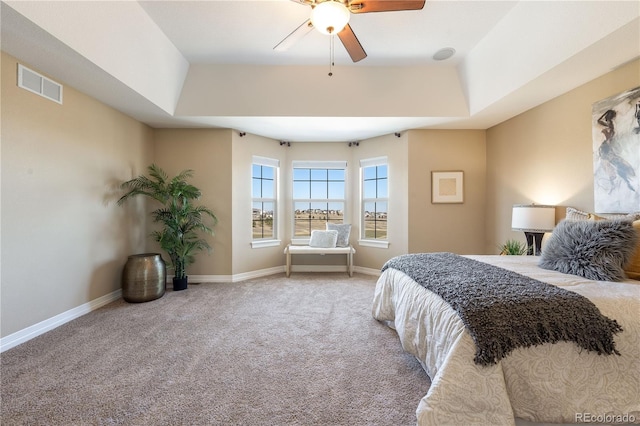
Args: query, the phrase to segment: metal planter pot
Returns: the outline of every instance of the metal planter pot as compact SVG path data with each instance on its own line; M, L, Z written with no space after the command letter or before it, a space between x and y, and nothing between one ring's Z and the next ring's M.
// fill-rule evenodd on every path
M166 284L166 265L160 254L156 253L143 253L129 256L122 273L122 295L124 300L128 302L135 303L145 302L157 299L161 297L165 294Z

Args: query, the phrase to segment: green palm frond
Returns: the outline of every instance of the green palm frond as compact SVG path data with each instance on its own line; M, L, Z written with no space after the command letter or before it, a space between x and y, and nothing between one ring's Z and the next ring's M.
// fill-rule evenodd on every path
M500 254L505 255L522 255L526 254L528 250L528 246L524 243L516 240L507 240L504 244L500 246Z
M156 182L157 182L163 186L164 186L168 178L168 176L165 171L155 164L151 164L148 168L149 174L151 177L155 178Z

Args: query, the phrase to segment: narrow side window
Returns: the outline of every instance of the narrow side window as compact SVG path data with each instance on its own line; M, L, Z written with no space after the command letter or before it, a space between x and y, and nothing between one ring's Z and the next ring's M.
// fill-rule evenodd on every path
M382 157L361 161L361 240L368 241L384 241L388 240L388 187L389 171L386 157Z
M277 160L260 157L254 157L252 165L252 239L254 242L264 240L275 240L278 238L277 227L277 198L278 194L277 187L277 183L279 163Z

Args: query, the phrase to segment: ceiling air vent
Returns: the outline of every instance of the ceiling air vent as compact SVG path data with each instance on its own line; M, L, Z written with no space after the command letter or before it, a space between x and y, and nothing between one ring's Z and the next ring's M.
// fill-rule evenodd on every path
M34 71L27 68L20 64L18 64L18 86L32 92L58 103L62 105L62 93L63 89L62 85L49 79Z

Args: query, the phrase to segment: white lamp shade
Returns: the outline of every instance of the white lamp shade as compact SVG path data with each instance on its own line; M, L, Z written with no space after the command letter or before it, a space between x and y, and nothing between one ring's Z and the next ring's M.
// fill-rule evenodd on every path
M345 5L339 2L330 0L317 4L312 10L310 20L315 28L322 33L327 34L336 34L342 30L346 26L349 21L350 16L350 12Z
M555 207L546 205L514 205L512 212L512 229L515 230L531 232L548 232L552 231L555 225Z

